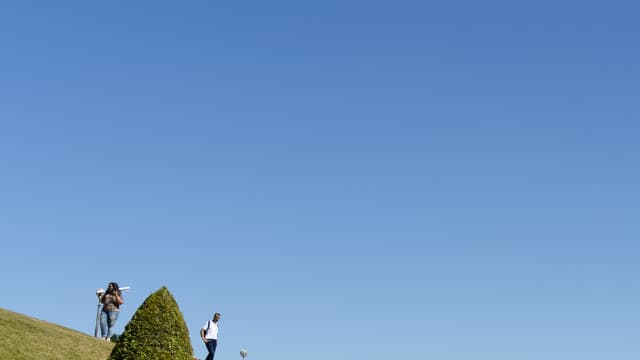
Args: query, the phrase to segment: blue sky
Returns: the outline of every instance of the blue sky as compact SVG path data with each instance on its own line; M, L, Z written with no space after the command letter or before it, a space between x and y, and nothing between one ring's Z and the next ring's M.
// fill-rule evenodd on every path
M117 328L118 334L147 296L165 284L178 301L190 331L196 355L204 357L205 350L196 333L214 311L222 312L219 359L239 358L240 347L249 349L249 359L437 359L441 360L638 359L640 324L638 275L640 109L637 5L630 2L398 1L309 1L111 2L6 2L0 5L0 241L0 279L5 286L0 306L92 334L96 309L94 290L112 281L131 286Z

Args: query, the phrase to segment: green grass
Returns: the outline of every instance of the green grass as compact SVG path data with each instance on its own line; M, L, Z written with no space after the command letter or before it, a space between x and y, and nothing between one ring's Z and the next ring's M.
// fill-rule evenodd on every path
M83 333L6 310L0 308L0 359L22 360L33 359L87 360L96 360L107 359L114 345Z

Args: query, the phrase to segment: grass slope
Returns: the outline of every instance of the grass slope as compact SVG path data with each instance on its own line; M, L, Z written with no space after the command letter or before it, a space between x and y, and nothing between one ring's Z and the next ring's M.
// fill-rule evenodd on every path
M0 359L22 360L33 359L87 360L94 360L107 359L113 347L113 343L108 343L77 331L36 319L0 308Z

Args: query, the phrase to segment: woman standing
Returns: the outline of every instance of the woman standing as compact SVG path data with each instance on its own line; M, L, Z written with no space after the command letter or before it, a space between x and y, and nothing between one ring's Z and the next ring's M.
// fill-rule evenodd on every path
M110 339L113 334L113 330L119 314L119 306L124 303L118 284L115 282L110 282L105 293L99 296L100 302L103 306L100 316L100 323L101 335L105 340L110 341Z

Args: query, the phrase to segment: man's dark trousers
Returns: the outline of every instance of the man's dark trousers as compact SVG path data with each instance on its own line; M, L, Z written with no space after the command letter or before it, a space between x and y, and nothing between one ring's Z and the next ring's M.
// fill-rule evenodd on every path
M207 348L208 352L208 354L205 360L213 360L214 358L215 351L217 346L217 340L207 340L207 341L205 344Z

